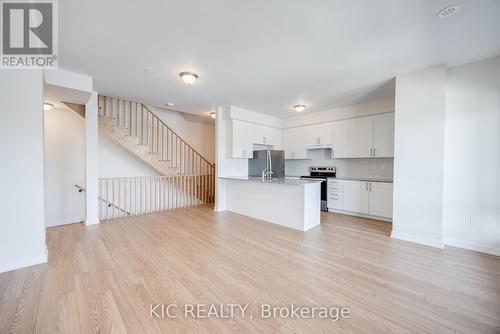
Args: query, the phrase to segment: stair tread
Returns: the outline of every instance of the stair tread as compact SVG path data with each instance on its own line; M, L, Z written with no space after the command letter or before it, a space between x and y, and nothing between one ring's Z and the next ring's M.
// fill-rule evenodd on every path
M181 170L184 169L184 165L172 166L173 162L171 158L168 158L170 151L163 153L151 151L156 148L155 143L142 143L139 136L132 134L130 130L130 126L127 126L127 116L123 118L119 115L115 114L111 115L104 115L102 107L101 106L98 120L99 124L99 130L125 149L131 154L136 156L161 173L167 176L187 175L189 174L181 174ZM117 120L122 118L121 123ZM155 129L150 133L154 133ZM162 157L167 155L167 158ZM175 161L177 165L179 162Z

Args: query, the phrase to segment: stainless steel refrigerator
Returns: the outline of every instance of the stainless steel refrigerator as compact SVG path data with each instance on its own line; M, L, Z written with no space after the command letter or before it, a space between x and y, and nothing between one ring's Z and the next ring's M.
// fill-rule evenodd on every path
M274 178L285 178L285 154L283 150L270 150L270 162L268 158L267 150L258 150L253 152L253 158L249 160L249 176L262 176L262 171L265 169L269 169L270 165L273 173L272 176Z

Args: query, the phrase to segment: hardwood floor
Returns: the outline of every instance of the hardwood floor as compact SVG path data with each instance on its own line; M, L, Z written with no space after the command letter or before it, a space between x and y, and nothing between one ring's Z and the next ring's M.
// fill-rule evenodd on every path
M214 213L209 207L190 208L105 222L97 226L71 225L48 229L49 262L45 264L0 274L0 333L93 333L165 333L178 332L207 333L230 332L260 333L275 332L293 333L297 332L412 333L500 333L500 258L452 248L441 250L390 239L390 224L382 222L322 212L322 225L305 233L258 221L232 213ZM150 318L150 306L156 304L231 303L249 304L246 317L229 319L194 319L181 316L180 308L176 319ZM351 318L334 321L327 319L263 319L259 317L259 304L283 306L292 304L304 306L327 306L342 305L351 308Z

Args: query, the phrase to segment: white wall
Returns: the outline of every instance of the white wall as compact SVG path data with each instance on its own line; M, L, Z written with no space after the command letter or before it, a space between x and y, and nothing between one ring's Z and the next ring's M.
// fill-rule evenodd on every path
M43 130L43 81L42 72L38 70L3 70L0 76L0 154L1 158L0 171L1 178L0 195L0 272L45 262L47 257L45 241L44 206L44 174L43 167L44 163Z
M500 56L490 59L449 69L446 100L445 154L444 177L444 236L446 244L500 255L500 84ZM476 217L479 221L471 223L471 217Z
M446 68L444 65L425 69L398 76L396 80L395 119L394 193L394 204L392 237L412 241L437 247L443 247L442 239L443 177L445 102Z
M264 125L276 128L283 128L283 120L275 117L244 109L239 107L231 106L228 117L230 118L261 125Z
M170 111L163 109L148 106L148 108L158 116L162 121L211 163L215 162L215 124L210 124L186 120L181 113L174 111Z
M59 105L52 109L44 112L44 123L45 138L44 142L45 154L45 222L46 227L81 222L85 220L85 194L77 191L75 184L85 187L85 127L84 120L69 108L63 105Z
M120 177L145 176L157 176L162 175L139 158L130 153L104 135L99 133L98 141L99 173L99 178Z

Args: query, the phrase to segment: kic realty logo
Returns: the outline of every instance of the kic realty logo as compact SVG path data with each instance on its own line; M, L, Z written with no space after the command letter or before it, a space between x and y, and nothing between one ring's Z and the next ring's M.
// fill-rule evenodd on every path
M2 28L1 43L1 57L0 68L6 69L56 68L58 61L58 41L57 2L53 0L51 1L30 1L28 2L4 0L0 1Z

